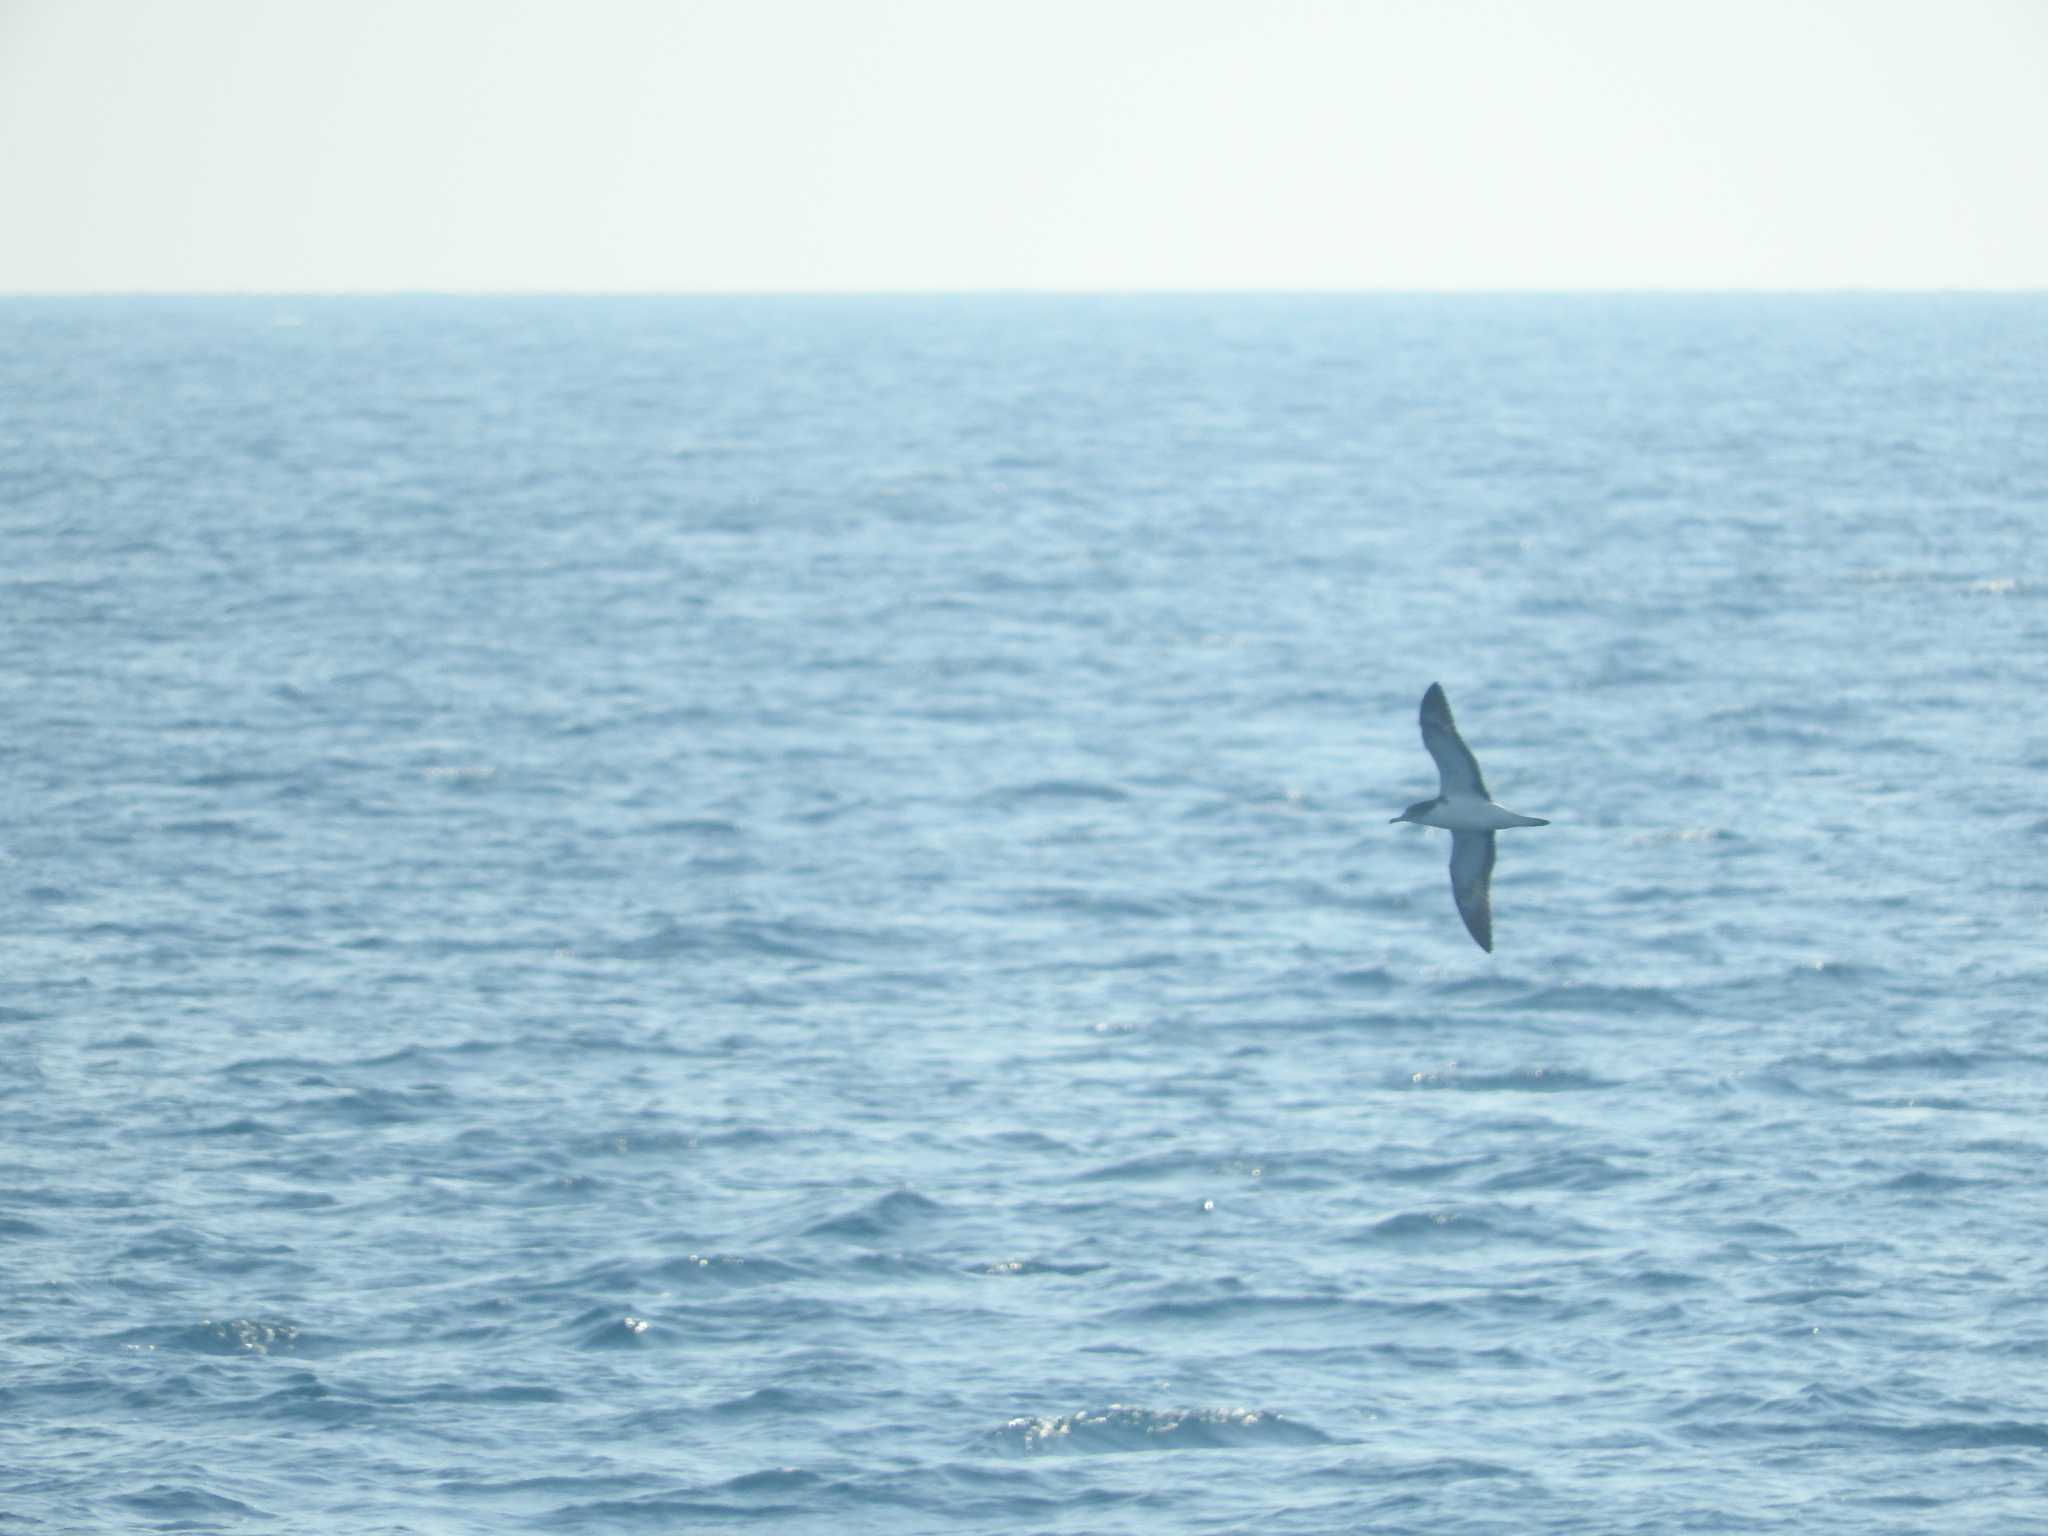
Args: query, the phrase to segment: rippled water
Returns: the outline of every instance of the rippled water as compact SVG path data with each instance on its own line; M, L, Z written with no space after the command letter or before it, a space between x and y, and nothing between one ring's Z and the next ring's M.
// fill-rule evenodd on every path
M0 303L0 1112L0 1529L495 1533L720 1528L833 1531L2034 1532L2048 1503L2048 794L2047 299L1669 298L21 302ZM1435 786L1414 708L1441 679L1500 800L1555 824L1501 835L1490 958L1451 908L1444 835L1386 822Z

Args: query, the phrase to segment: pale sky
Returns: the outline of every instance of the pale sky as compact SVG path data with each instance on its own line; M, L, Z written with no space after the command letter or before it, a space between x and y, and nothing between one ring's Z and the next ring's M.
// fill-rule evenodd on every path
M0 291L700 291L1048 289L2048 288L2048 0L671 0L0 0Z

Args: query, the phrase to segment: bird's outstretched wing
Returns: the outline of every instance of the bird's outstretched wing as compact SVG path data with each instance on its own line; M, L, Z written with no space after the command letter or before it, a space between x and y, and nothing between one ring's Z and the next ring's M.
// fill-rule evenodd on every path
M1475 796L1482 800L1490 800L1476 760L1457 732L1445 694L1440 684L1432 683L1423 698L1420 711L1421 734L1424 744L1438 767L1440 776L1440 796Z
M1490 878L1495 862L1496 840L1493 831L1454 831L1450 867L1451 881L1457 908L1469 932L1484 951L1491 952Z

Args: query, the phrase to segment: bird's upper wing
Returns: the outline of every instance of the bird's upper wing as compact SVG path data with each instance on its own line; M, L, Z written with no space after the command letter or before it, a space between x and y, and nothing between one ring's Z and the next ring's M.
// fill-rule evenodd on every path
M1452 888L1459 912L1472 936L1484 951L1492 952L1490 901L1490 878L1495 862L1496 840L1492 831L1454 831L1450 867Z
M1475 758L1459 736L1441 684L1433 683L1422 698L1420 721L1423 742L1440 771L1440 795L1475 796L1482 800L1490 800Z

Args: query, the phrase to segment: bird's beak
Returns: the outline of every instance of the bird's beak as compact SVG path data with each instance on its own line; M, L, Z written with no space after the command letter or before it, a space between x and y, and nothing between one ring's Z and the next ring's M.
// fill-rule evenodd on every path
M1390 819L1390 824L1395 824L1401 822L1405 818L1398 816Z

